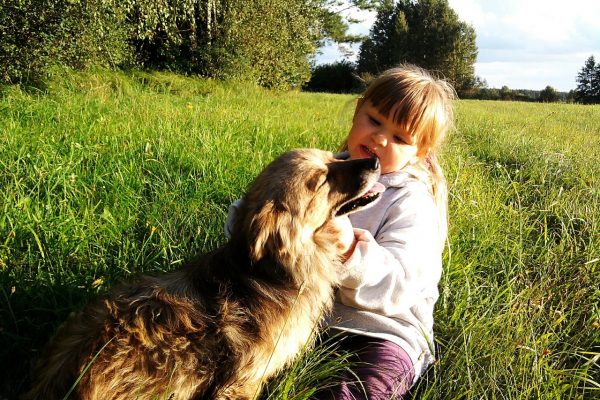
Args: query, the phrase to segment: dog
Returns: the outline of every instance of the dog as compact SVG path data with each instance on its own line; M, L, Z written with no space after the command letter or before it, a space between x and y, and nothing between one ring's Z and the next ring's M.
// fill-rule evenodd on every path
M333 290L341 267L339 243L336 239L336 221L347 214L372 204L380 194L372 189L379 176L379 164L376 158L344 161L336 160L330 152L313 149L296 149L283 154L266 167L250 186L233 221L233 231L230 240L218 249L192 260L181 269L158 277L142 276L130 283L121 284L74 314L61 326L38 363L32 388L25 398L53 400L65 397L84 400L107 399L251 399L256 397L264 383L292 361L304 346L313 342L315 328L322 316L332 305Z

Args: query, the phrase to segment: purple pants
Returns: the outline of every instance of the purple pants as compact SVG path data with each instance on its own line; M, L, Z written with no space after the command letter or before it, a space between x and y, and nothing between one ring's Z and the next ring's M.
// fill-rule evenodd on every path
M384 400L401 399L407 392L413 382L414 371L410 357L400 346L387 340L357 335L349 335L340 340L340 349L355 354L349 359L352 364L351 369L361 382L357 384L355 376L346 373L345 381L338 384L334 387L326 389L316 394L315 399L324 400Z

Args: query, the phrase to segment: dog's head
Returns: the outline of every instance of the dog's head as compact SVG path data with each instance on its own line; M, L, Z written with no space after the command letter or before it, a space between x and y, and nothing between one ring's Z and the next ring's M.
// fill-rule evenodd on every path
M333 219L369 206L379 197L382 188L380 184L376 184L380 173L377 158L342 161L335 159L332 153L314 149L296 149L288 152L275 159L253 182L244 199L244 203L234 229L244 235L249 248L250 261L254 263L269 255L278 260L293 262L297 258L318 251L324 240L334 241L335 238L318 237L320 233L327 232L326 227Z

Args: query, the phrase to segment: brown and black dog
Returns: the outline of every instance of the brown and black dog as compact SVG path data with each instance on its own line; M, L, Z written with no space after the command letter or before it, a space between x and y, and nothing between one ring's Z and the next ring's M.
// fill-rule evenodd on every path
M69 398L86 400L145 399L251 399L258 393L264 382L292 361L313 336L314 329L322 315L332 305L332 294L341 265L336 238L335 218L371 204L378 195L369 191L380 174L377 159L342 161L334 159L331 153L312 149L299 149L285 153L270 164L252 183L234 220L232 237L225 245L196 259L180 270L158 277L142 276L133 282L118 286L70 317L57 333L39 362L33 387L25 398L50 400L61 399L73 388Z

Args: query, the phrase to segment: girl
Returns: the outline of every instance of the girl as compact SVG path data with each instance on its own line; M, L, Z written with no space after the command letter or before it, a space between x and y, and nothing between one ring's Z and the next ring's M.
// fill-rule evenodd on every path
M442 272L441 257L447 230L445 181L435 153L445 134L452 127L453 117L451 102L455 93L449 84L432 76L426 71L411 64L386 71L373 81L357 102L351 130L342 147L340 158L378 157L381 169L380 182L387 188L374 206L338 219L339 242L344 250L345 271L332 314L326 322L332 332L339 335L341 348L356 355L353 373L337 386L318 393L316 397L322 400L339 400L354 399L385 400L401 398L433 360L433 309L438 296L437 286ZM232 204L225 230L230 237L231 222L239 204L239 200Z
M343 147L342 157L357 158L378 157L381 168L380 182L387 188L374 206L350 215L349 219L339 218L340 241L346 250L345 272L332 315L327 321L332 330L341 334L340 347L356 355L354 374L334 388L317 394L318 399L395 399L403 396L433 359L433 309L438 296L437 286L442 272L441 258L447 232L446 211L446 189L444 176L434 154L453 121L451 102L455 94L450 85L431 76L427 71L410 64L386 71L371 83L363 95L358 99L351 129Z

